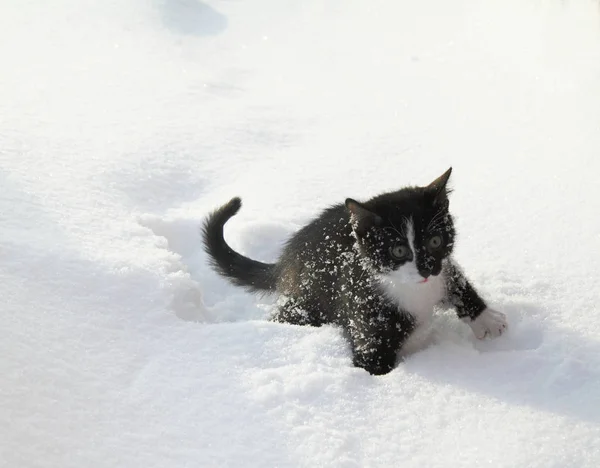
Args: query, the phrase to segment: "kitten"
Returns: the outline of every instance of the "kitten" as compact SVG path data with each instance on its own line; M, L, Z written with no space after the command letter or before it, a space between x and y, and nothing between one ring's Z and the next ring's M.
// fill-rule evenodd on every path
M426 187L407 187L395 192L382 194L362 203L349 198L345 202L331 207L291 237L276 264L258 263L230 249L223 236L224 224L241 208L241 200L237 197L212 213L203 226L204 245L217 272L251 291L273 292L280 295L274 321L302 325L337 324L345 330L351 344L354 364L373 374L386 374L394 368L397 354L417 329L431 318L434 306L444 305L454 307L459 317L469 324L477 338L500 336L507 326L505 315L489 308L463 274L451 256L455 240L455 231L449 209L447 184L452 168Z

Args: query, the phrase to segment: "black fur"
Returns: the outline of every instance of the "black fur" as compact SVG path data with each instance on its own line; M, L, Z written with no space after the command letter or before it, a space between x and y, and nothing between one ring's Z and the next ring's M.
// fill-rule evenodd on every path
M456 307L459 317L476 318L487 306L451 259L455 235L452 218L449 212L447 183L451 169L426 187L411 187L380 195L364 203L349 199L324 211L313 221L301 229L289 240L276 264L263 264L238 254L227 245L223 237L223 226L228 219L237 213L241 205L240 198L235 198L210 215L204 226L205 248L218 272L232 281L253 291L277 292L281 295L275 321L314 326L331 323L343 327L352 346L354 364L374 374L384 374L393 369L398 351L417 326L412 311L402 309L382 288L380 275L394 272L416 257L416 266L422 278L444 274L446 289L445 302ZM408 218L414 225L414 252L408 248L407 234L402 230ZM404 253L405 257L399 258L397 253Z
M263 263L250 259L234 251L225 241L223 235L224 224L241 209L241 199L237 197L231 200L225 205L214 211L206 220L203 227L203 238L206 252L210 255L213 267L222 275L230 279L234 284L245 287L251 291L274 291L276 286L275 265Z

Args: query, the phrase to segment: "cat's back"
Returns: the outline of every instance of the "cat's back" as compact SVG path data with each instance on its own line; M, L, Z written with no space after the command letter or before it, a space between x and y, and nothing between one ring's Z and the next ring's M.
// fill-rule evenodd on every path
M351 246L351 228L349 222L349 214L344 205L340 204L331 207L325 210L318 216L309 223L303 227L292 236L284 248L284 255L298 256L309 251L313 252L322 251L327 248L337 244L341 247Z
M325 210L318 216L294 234L287 243L284 248L277 265L278 275L284 292L288 292L292 289L297 290L302 283L309 289L318 284L321 288L325 284L335 283L341 272L341 259L350 255L353 250L354 239L349 221L350 217L344 205L335 205ZM304 290L304 286L300 289Z

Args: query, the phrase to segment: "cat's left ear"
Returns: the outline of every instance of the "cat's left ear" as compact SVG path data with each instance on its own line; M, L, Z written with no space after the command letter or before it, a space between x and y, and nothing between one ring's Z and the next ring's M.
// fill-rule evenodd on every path
M452 191L446 187L451 174L452 168L450 167L445 173L436 179L426 187L426 191L430 194L434 205L448 205L448 194Z
M358 202L350 198L345 200L345 205L351 214L352 227L358 236L362 237L373 227L382 225L382 218Z

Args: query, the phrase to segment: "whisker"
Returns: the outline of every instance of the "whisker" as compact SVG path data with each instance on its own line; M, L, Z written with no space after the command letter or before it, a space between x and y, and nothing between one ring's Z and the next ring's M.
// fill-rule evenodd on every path
M437 223L429 227L428 227L427 231L429 231L430 232L444 227L445 223L442 221L441 221Z
M426 230L430 230L435 226L436 226L441 223L445 222L445 217L447 213L445 210L439 210L432 218L429 223Z

